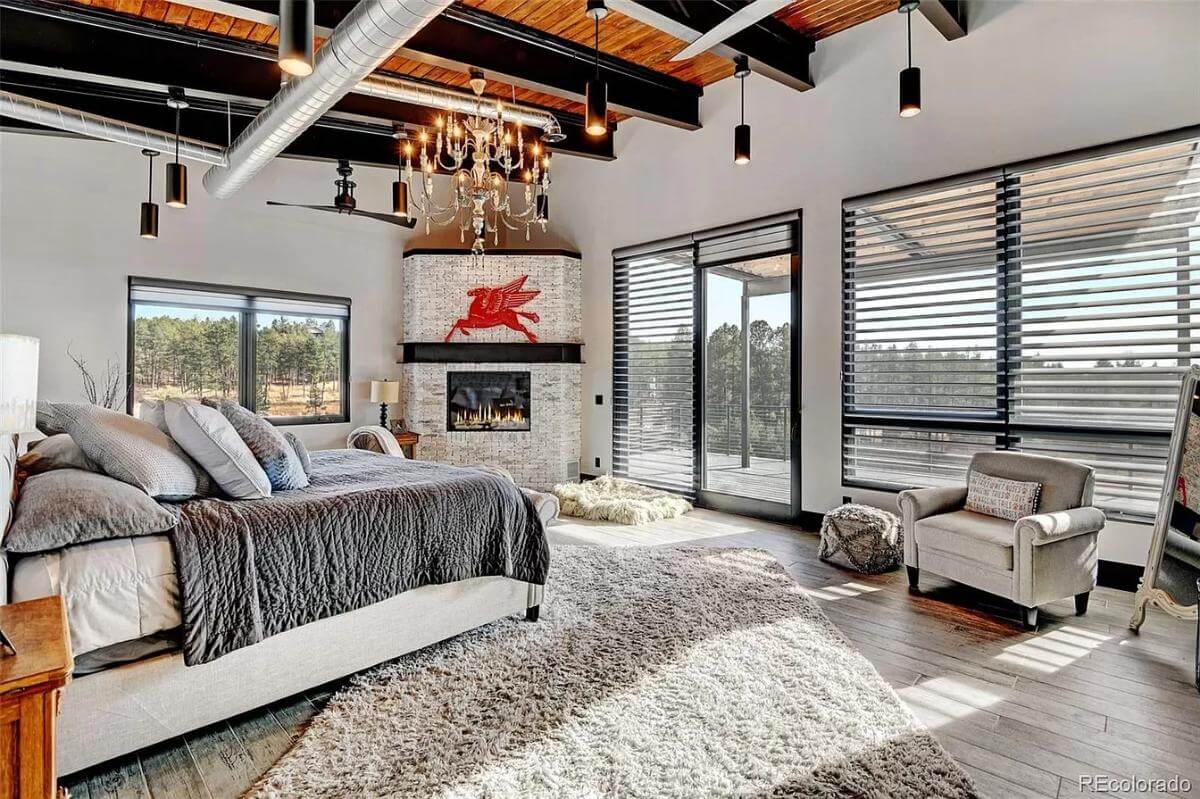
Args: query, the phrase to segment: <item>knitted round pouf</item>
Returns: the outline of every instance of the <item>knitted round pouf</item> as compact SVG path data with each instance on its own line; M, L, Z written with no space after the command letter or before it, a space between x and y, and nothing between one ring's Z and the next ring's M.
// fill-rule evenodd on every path
M855 504L845 504L830 511L824 516L818 555L823 560L831 560L840 553L847 565L863 573L873 574L893 570L903 562L902 530L899 518L894 514L872 507Z

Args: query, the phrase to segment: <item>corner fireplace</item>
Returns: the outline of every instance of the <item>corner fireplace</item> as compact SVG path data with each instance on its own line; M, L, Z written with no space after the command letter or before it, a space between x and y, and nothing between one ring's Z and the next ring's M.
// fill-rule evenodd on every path
M451 371L447 373L446 428L448 432L512 432L531 431L531 384L530 371Z

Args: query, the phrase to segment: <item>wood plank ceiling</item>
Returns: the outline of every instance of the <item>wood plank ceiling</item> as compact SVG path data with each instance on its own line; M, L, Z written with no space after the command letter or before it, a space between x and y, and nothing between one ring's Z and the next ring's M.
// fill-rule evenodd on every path
M600 48L603 53L702 87L732 75L732 61L709 52L683 62L670 62L670 58L686 44L677 38L614 11L600 25ZM243 40L269 44L277 44L278 30L270 25L165 0L71 0L76 3ZM593 22L585 13L585 0L459 0L463 5L501 16L511 21L590 47L593 42ZM776 13L776 18L798 32L817 40L896 10L896 0L798 0ZM464 72L394 55L380 71L458 88L468 88L469 76ZM581 115L584 109L578 101L489 79L487 95ZM609 112L615 121L626 116Z

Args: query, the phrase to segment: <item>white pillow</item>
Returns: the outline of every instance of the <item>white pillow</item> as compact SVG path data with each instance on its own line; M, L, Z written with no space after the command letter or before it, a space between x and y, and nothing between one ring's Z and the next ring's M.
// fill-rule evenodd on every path
M205 469L208 473L227 494L236 499L258 499L271 496L271 485L267 476L253 454L231 425L220 412L193 400L169 399L164 402L166 423L175 442Z
M170 434L165 417L165 406L163 400L153 399L142 399L139 405L138 418L151 424L170 436Z

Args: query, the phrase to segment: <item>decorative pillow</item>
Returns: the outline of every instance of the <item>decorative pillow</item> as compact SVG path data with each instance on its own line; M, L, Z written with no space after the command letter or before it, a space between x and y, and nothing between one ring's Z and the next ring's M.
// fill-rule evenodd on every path
M36 408L36 419L35 424L38 430L49 437L66 432L64 423L59 418L57 412L57 403L46 401L38 401Z
M137 488L97 472L65 468L30 476L22 486L15 509L14 518L3 546L10 552L25 553L45 551L85 542L160 533L173 528L178 521L175 515Z
M36 474L59 469L80 469L92 472L100 472L99 467L89 459L69 435L61 433L30 443L27 452L18 459L19 469L31 474Z
M297 456L306 477L311 477L312 469L311 459L308 450L302 441L294 434L290 432L284 432L283 434L288 443L291 445Z
M278 491L302 488L308 486L308 477L300 457L281 432L268 422L237 403L229 400L205 399L204 404L219 411L232 425L264 470L273 489Z
M174 440L208 472L225 493L236 499L258 499L270 497L272 484L250 450L227 419L218 411L194 400L170 399L165 402L165 414L168 427Z
M139 404L138 414L138 418L153 425L170 436L170 431L166 421L164 401L156 399L142 399Z
M1042 483L1016 481L992 476L973 471L968 476L968 490L965 509L1003 519L1014 520L1036 513Z
M153 498L178 500L212 494L212 481L169 436L151 424L122 413L87 404L55 403L56 416L65 422L68 433L85 454L107 475L140 488Z

